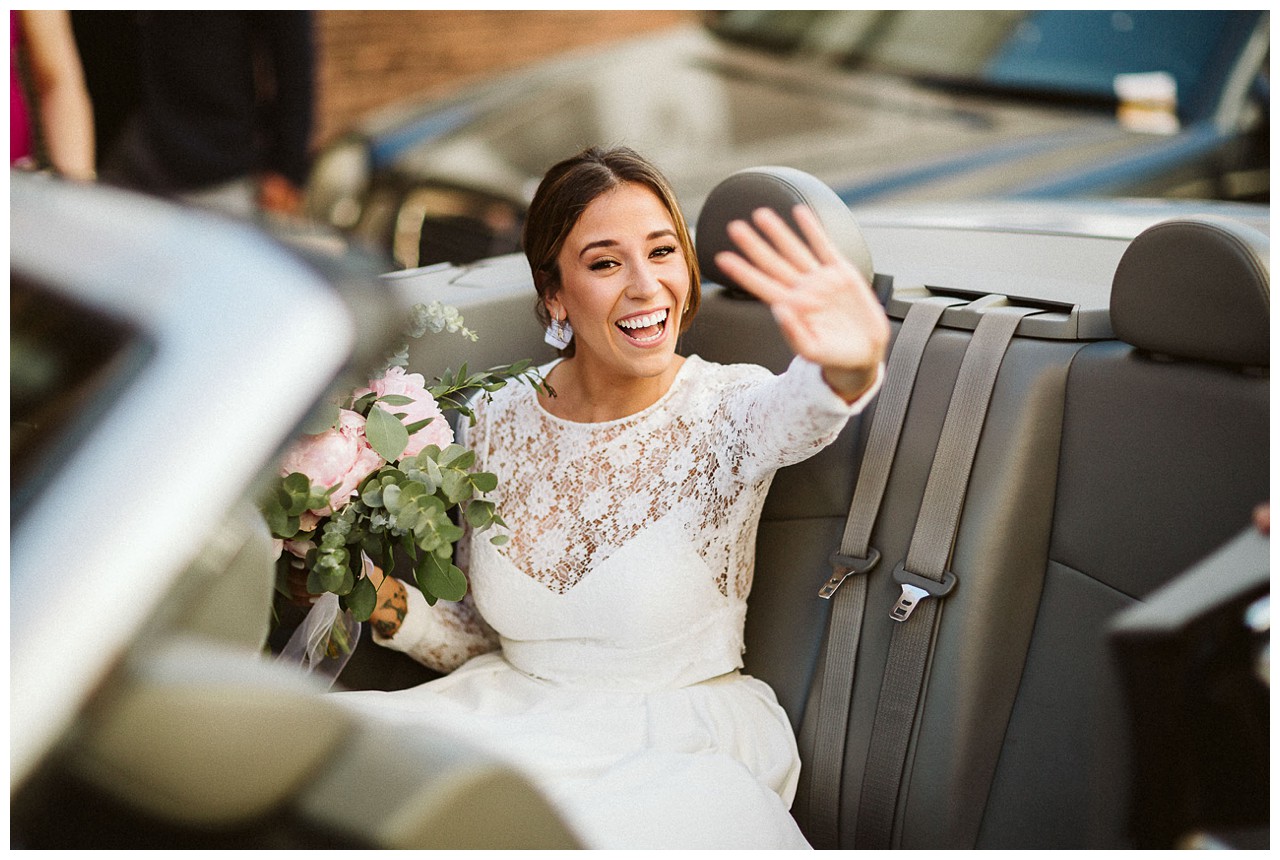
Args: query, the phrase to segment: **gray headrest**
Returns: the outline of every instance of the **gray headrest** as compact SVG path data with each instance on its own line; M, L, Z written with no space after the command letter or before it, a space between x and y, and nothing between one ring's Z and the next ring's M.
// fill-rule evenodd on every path
M1118 338L1143 350L1181 358L1255 367L1269 367L1269 238L1256 229L1228 219L1205 216L1161 222L1135 237L1120 261L1113 281L1110 310L1113 330Z
M767 166L743 170L729 176L714 188L701 209L696 226L696 241L699 265L704 279L718 283L731 290L740 291L717 267L713 258L721 251L737 249L727 236L727 225L734 220L750 220L752 211L761 207L771 208L781 214L791 227L798 230L791 212L795 204L804 203L810 206L836 245L871 283L873 276L871 255L860 230L847 206L830 187L814 176L792 168Z

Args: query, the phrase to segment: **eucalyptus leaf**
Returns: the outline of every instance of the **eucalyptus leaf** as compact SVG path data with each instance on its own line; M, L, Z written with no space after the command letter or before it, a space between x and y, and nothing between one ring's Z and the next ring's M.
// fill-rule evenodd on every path
M459 463L469 455L473 463L475 454L462 446L455 443L451 443L439 454L438 461L441 466L453 466L457 468L466 468L469 463Z
M375 405L370 410L366 420L365 434L372 448L388 463L399 459L409 441L409 436L403 424L388 412Z
M377 591L368 577L360 577L355 582L346 599L347 607L352 613L355 620L362 622L367 621L376 605Z
M466 577L459 568L434 553L426 557L416 572L420 589L440 599L451 601L459 601L465 596L467 589Z
M432 488L437 488L442 484L444 479L442 471L436 462L432 459L427 459L423 464L423 470L427 475L431 482Z
M406 427L406 431L411 435L423 429L434 421L443 419L433 417L410 423Z
M340 567L317 567L311 573L317 577L318 589L312 589L311 584L311 578L309 575L308 590L314 593L332 592L342 594L346 576L350 575L345 566Z
M498 482L496 474L485 472L478 472L471 475L471 482L475 489L481 492L490 492L497 488Z
M399 510L402 491L401 487L395 483L382 487L381 494L381 504L389 511L394 513Z
M289 532L289 518L279 503L263 505L263 513L268 526L274 537L285 539L291 539L297 530L295 525L293 532Z
M292 516L297 516L312 507L313 497L311 483L308 477L302 473L294 472L282 479L280 486L281 492L279 497L283 503L286 513Z
M492 523L493 507L492 503L477 500L471 502L466 509L466 520L474 529L483 529Z
M283 516L288 505L288 496L277 483L263 494L259 501L259 509L270 525L273 517Z
M390 394L382 396L377 399L377 403L393 406L402 406L409 405L415 402L413 398L403 395Z
M444 472L442 488L451 503L457 503L470 497L472 490L470 482L466 473L450 469Z
M490 543L495 546L501 546L507 543L510 539L509 535L503 534L498 534L490 538Z

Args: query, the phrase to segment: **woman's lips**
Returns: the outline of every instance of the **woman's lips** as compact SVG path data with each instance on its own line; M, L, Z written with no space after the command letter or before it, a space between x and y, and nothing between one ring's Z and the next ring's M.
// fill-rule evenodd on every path
M666 324L669 314L668 309L661 309L656 311L644 312L627 317L614 323L627 339L638 345L647 346L659 342L665 332Z

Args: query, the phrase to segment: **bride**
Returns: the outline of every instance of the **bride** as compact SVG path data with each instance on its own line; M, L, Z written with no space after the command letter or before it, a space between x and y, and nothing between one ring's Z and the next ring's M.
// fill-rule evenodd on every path
M720 365L677 353L677 340L695 316L700 297L697 264L686 224L667 182L654 167L629 149L592 149L557 164L545 176L532 203L523 241L538 294L538 313L562 356L541 369L555 395L510 385L476 407L477 421L467 440L481 468L501 478L493 500L514 528L501 548L482 537L469 546L467 600L429 606L418 590L375 571L380 600L371 621L377 641L449 674L407 691L335 693L348 705L455 733L520 767L549 797L586 846L594 848L808 848L789 812L800 766L791 725L767 684L742 673L743 631L759 513L774 473L828 445L878 389L890 329L866 281L834 248L809 210L797 208L798 237L775 212L763 210L729 228L739 251L717 257L722 270L769 305L796 358L781 376L752 365Z

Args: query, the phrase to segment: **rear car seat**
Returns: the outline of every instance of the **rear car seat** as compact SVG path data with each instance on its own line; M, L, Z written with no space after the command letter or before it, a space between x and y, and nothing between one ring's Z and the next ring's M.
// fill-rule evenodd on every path
M906 797L904 847L973 847L990 773L999 751L1038 599L1049 535L1063 388L1068 363L1083 344L1074 340L1076 321L1068 314L1047 313L1025 320L1020 328L1046 336L1014 339L990 404L987 433L975 459L968 506L957 542L953 569L964 584L947 600L923 719ZM765 508L759 534L756 576L747 623L747 670L772 684L801 735L803 751L810 729L804 721L829 606L815 594L830 574L829 555L839 545L873 407L817 458L779 472ZM901 591L888 575L906 554L959 367L980 314L965 302L963 297L945 313L925 352L872 542L885 559L871 576L847 740L841 801L841 847L851 847L858 799L893 624L888 615ZM766 308L708 284L699 319L687 337L689 351L719 362L757 361L780 371L789 355ZM870 258L847 210L819 181L763 167L747 190L751 198L735 205L718 203L718 194L744 194L742 179L732 177L713 194L697 224L700 263L714 279L712 234L762 200L759 187L773 177L780 189L768 203L781 210L801 200L815 206L828 231L847 237L841 247L853 259ZM876 289L887 300L895 339L909 305L935 293L878 274ZM803 777L794 813L808 833L811 798Z
M1067 383L1062 449L1046 580L1025 672L997 772L980 842L981 846L1114 847L1126 844L1127 790L1130 783L1126 714L1102 635L1107 622L1204 557L1248 523L1254 506L1267 500L1269 452L1269 242L1260 232L1232 223L1204 219L1162 223L1137 236L1122 259L1114 279L1111 310L1118 341L1093 344L1076 355Z
M1096 690L1109 685L1101 625L1125 600L1085 593L1081 607L1060 596L1072 523L1084 524L1076 539L1096 548L1114 568L1142 570L1129 601L1185 567L1241 523L1241 511L1265 497L1266 448L1253 431L1259 417L1266 438L1265 379L1222 368L1209 368L1262 393L1260 413L1254 393L1240 409L1250 417L1222 423L1219 436L1170 450L1155 440L1170 438L1173 403L1149 401L1144 379L1120 397L1133 410L1150 403L1147 422L1088 436L1090 416L1107 428L1127 413L1086 405L1084 389L1111 389L1108 365L1149 351L1140 333L1134 346L1108 340L1109 326L1082 326L1079 310L1027 283L1013 303L1030 300L1044 311L1023 321L1001 365L973 466L950 566L963 585L945 600L895 817L894 848L1120 846L1124 774L1112 761L1108 784L1097 786L1085 751L1123 745L1122 714L1096 739L1098 724L1087 722ZM801 735L802 754L808 751L812 686L828 607L815 593L830 573L828 557L839 544L871 412L818 457L778 474L763 515L747 633L747 670L772 684ZM815 846L852 848L859 798L892 628L888 613L900 591L888 574L906 554L958 369L980 313L959 304L946 312L925 351L872 542L885 558L871 576L845 750L838 844ZM780 371L789 356L765 307L708 283L698 322L686 337L686 348L713 361L758 361ZM697 226L700 259L710 281L718 278L712 259L726 220L760 204L760 186L776 185L768 203L781 210L798 200L814 203L827 227L850 217L822 185L791 172L766 167L749 173L752 199L725 203L743 192L742 176L732 177L710 197ZM1130 249L1116 281L1119 302L1169 249L1147 236ZM940 291L898 282L888 303L895 336L909 304ZM1205 528L1191 503L1205 481L1214 484L1215 520L1230 529ZM1224 470L1242 444L1262 457L1254 482ZM1128 314L1151 319L1138 330L1165 331L1169 314L1163 301ZM1217 407L1188 396L1192 422L1216 427ZM813 803L803 776L794 814L810 833ZM838 226L850 258L870 261L856 229ZM1143 499L1154 494L1186 515L1169 519ZM1102 518L1113 542L1093 544L1092 521ZM1116 458L1108 432L1133 444L1127 457ZM1108 482L1124 479L1130 501L1120 506ZM886 298L892 278L881 273L876 288ZM1203 279L1175 263L1188 286ZM1265 332L1267 291L1264 265L1261 315ZM1155 286L1167 277L1157 269L1148 280ZM1093 465L1094 457L1108 458L1112 469ZM1131 329L1123 310L1116 331ZM1146 480L1164 469L1161 484ZM1058 276L1045 289L1061 290Z

